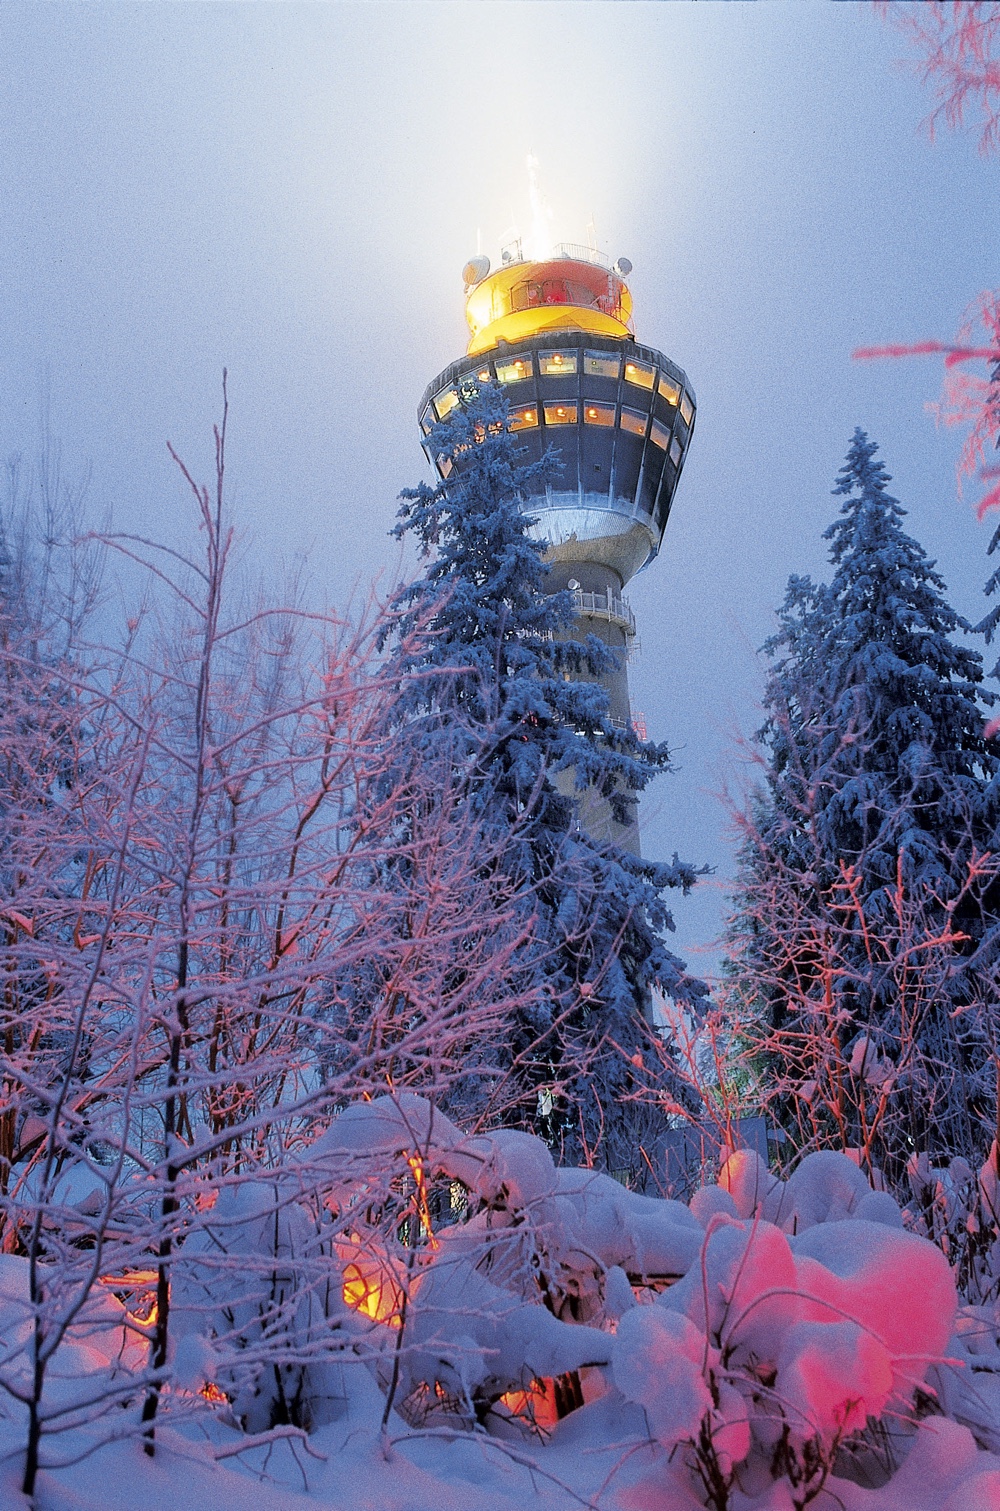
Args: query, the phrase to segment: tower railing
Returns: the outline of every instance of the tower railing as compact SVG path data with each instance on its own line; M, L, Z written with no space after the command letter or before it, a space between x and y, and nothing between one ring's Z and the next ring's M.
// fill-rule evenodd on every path
M617 625L630 637L634 637L636 633L635 617L628 603L609 588L605 593L596 593L574 590L572 596L574 606L578 613L594 618L602 619Z
M610 268L610 260L606 255L595 248L588 245L563 242L556 247L556 256L591 263L606 268Z

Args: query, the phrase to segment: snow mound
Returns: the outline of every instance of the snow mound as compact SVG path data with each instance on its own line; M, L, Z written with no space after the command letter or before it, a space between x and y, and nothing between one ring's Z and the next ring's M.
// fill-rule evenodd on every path
M897 1202L885 1191L873 1190L857 1163L846 1155L832 1151L817 1151L806 1156L785 1182L769 1172L757 1152L742 1149L731 1152L720 1170L719 1186L731 1196L737 1215L745 1219L757 1216L794 1235L821 1223L859 1216L894 1227L902 1227L902 1218Z

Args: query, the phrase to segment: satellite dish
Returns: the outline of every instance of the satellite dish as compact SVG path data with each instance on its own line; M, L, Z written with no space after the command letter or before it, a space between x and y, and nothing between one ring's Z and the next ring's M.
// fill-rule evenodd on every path
M483 254L469 260L463 268L463 279L466 289L472 288L484 279L490 271L490 262L488 257Z
M615 265L614 271L623 277L627 277L632 271L633 265L627 257L620 257Z

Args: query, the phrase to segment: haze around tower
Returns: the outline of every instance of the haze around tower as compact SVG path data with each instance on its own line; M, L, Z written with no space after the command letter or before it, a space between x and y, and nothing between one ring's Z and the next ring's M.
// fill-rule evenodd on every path
M592 216L608 253L632 258L637 327L684 365L699 398L698 433L659 560L629 586L644 636L632 686L651 735L674 743L679 772L657 784L644 813L651 853L674 849L730 869L726 821L714 801L733 728L754 728L760 674L754 659L791 570L822 571L830 482L856 423L876 434L915 533L938 559L955 603L978 618L986 530L953 497L957 438L937 430L923 409L939 386L931 364L852 364L855 346L951 334L958 311L994 279L996 173L959 134L930 143L919 129L928 101L896 64L903 46L867 5L414 4L390 6L5 6L0 45L6 87L0 100L0 366L5 452L34 453L44 412L69 475L89 474L92 504L125 528L179 529L185 511L164 442L206 459L223 364L231 372L231 470L241 526L270 564L283 558L333 601L398 564L387 537L399 489L426 474L411 419L424 383L464 345L460 271L482 229L483 250L495 258L513 209L523 229L533 220L526 157L535 156L541 223L553 240L580 236ZM706 885L678 911L677 947L696 963L720 926L721 897Z

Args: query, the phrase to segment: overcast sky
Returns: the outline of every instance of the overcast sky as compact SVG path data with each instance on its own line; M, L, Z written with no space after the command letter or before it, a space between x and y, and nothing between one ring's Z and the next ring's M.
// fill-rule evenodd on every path
M918 128L930 102L898 61L906 47L869 4L817 3L524 3L19 5L5 0L0 26L0 449L34 453L45 407L69 471L92 469L91 502L120 525L176 538L189 509L165 451L167 438L205 471L224 364L230 370L232 492L240 528L263 564L306 562L315 593L337 600L399 562L388 533L399 489L425 475L413 411L427 381L465 349L460 268L478 244L493 258L510 222L528 223L527 154L536 154L557 240L584 240L591 220L603 250L632 259L637 334L686 368L699 400L698 426L661 555L629 588L643 643L633 674L633 700L653 735L677 746L677 769L644 800L644 851L731 866L724 816L711 794L725 781L732 732L753 727L760 679L755 657L791 571L824 572L821 532L836 512L829 491L856 423L878 439L913 532L938 559L958 608L978 618L987 531L954 496L955 435L938 430L923 406L938 393L938 371L930 360L859 365L849 355L860 343L950 336L965 305L996 280L998 168L961 135L930 142ZM719 885L677 908L677 945L699 969L720 920Z

